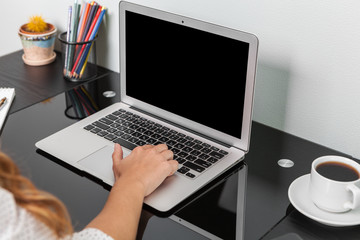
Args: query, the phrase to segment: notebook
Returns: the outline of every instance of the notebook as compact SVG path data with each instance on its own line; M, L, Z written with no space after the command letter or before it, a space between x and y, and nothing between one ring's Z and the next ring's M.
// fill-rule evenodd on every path
M166 143L175 154L174 159L179 161L179 169L173 176L169 177L151 194L145 198L144 204L160 212L168 212L222 173L244 159L249 147L253 99L257 59L258 41L255 35L187 17L127 2L121 1L119 5L120 61L120 101L35 143L38 148L75 167L100 179L111 186L114 182L111 156L115 142L121 143L126 157L136 145Z
M13 88L0 88L0 131L2 128L4 123L10 108L13 100L15 96L15 89Z

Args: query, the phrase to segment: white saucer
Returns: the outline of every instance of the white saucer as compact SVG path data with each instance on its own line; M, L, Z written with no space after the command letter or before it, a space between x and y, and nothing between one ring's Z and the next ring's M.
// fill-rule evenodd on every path
M338 227L358 225L360 224L360 209L350 211L343 213L333 213L325 211L320 209L313 203L309 197L309 193L308 189L310 180L310 174L307 174L298 178L293 181L288 190L288 194L290 201L295 208L300 212L306 216L316 221L326 225Z

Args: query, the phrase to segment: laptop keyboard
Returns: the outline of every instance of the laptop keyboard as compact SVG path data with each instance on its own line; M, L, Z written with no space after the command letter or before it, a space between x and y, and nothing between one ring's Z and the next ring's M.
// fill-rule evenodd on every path
M197 177L211 167L229 153L224 150L169 128L126 110L120 109L84 127L85 130L125 147L131 150L138 146L149 144L154 145L165 143L174 154L174 160L178 160L179 166L178 173L192 179Z

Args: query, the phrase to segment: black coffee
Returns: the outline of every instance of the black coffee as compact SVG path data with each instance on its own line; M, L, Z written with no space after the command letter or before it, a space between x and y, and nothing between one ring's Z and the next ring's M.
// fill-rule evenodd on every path
M316 171L321 175L329 179L335 180L338 181L343 181L347 182L348 181L352 181L356 180L360 178L360 175L358 171L351 166L343 163L335 162L330 162L321 163L316 167Z

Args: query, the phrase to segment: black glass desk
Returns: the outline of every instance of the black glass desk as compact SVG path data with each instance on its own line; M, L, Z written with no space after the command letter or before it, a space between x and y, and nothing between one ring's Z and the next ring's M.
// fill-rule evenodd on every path
M184 204L172 215L168 217L158 216L144 208L139 227L138 239L145 239L331 239L360 239L360 226L341 228L325 226L307 218L293 208L288 199L287 190L292 181L302 175L309 173L311 161L319 156L333 154L347 156L333 150L254 122L252 132L250 151L246 156L244 163L239 165L203 192ZM12 157L25 175L29 177L39 188L54 194L62 200L68 208L72 218L75 229L80 230L100 212L108 196L109 188L96 180L49 157L38 152L35 146L35 142L77 121L65 116L64 112L68 105L64 91L71 89L73 83L66 83L60 89L51 91L48 95L43 95L32 102L23 102L16 110L11 111L1 133L1 149ZM111 99L104 99L102 92L108 90L118 91L117 74L110 71L102 77L86 84L96 90L99 100L105 106L118 99L118 95ZM296 164L291 168L280 167L277 163L279 159L291 159ZM0 57L0 83L4 86L3 78L10 75L2 66L2 62ZM27 89L18 82L12 86ZM55 76L54 81L64 81ZM48 96L53 98L43 102ZM55 83L60 86L65 83ZM18 52L10 55L17 56ZM18 68L23 65L20 61ZM35 87L30 89L35 92Z

